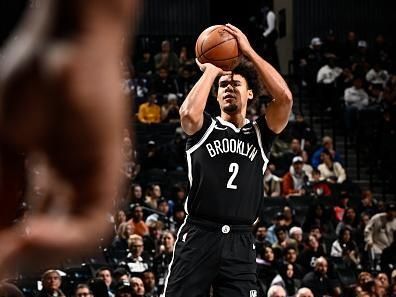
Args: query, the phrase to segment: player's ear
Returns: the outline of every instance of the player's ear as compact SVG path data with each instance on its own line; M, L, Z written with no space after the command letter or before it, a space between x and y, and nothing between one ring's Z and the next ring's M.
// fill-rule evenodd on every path
M248 98L249 100L253 99L253 92L250 88L248 91Z

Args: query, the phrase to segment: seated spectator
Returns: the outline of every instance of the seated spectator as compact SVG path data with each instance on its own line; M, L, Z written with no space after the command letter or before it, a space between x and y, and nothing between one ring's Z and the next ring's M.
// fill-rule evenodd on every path
M373 216L367 224L364 232L365 236L366 247L368 251L374 253L374 260L378 260L383 250L391 245L394 239L394 235L396 231L396 203L389 203L387 206L386 212L379 213Z
M319 257L323 257L326 255L325 254L322 247L321 249L318 241L315 236L311 235L310 235L307 240L306 247L298 256L297 261L303 268L305 272L306 273L311 271L314 269L316 261Z
M301 148L306 151L307 151L308 154L312 153L312 149L315 147L316 143L316 136L314 131L310 125L306 122L302 114L297 112L296 117L296 121L293 123L291 123L290 131L291 137L295 138L299 140L301 144Z
M390 76L389 75L388 71L384 69L379 61L377 61L373 64L373 68L370 69L367 73L365 77L367 82L371 84L372 85L378 85L382 89L384 88Z
M127 217L125 211L123 210L118 210L115 216L114 217L114 226L115 234L119 233L118 232L119 226L127 221Z
M337 240L333 242L330 253L331 257L337 258L341 260L349 266L354 269L360 264L360 260L359 251L357 246L355 242L351 236L351 230L347 227L343 227L345 228L341 229Z
M304 271L303 267L299 264L297 262L297 257L298 253L297 252L298 250L293 246L288 246L284 251L283 258L283 262L284 264L293 265L293 272L294 278L299 279L301 280L304 275Z
M162 240L162 244L160 248L160 253L154 260L154 270L156 274L158 281L158 288L161 292L164 287L165 282L168 272L168 267L172 260L174 248L175 238L174 234L168 230L163 232Z
M128 271L124 268L116 268L113 272L113 280L116 286L116 287L123 283L130 282L130 275Z
M313 154L311 159L311 163L313 167L313 168L317 168L318 166L321 162L321 154L323 150L327 149L331 154L333 158L336 162L342 163L339 155L335 150L333 144L333 139L329 136L324 136L322 140L322 146L319 147Z
M175 79L170 75L169 70L168 68L164 67L160 67L158 71L158 74L154 76L154 77L151 84L151 90L157 94L158 98L158 103L159 105L163 105L168 94L173 93L171 94L176 94L178 90L177 87L177 83Z
M320 197L322 196L327 197L332 195L332 192L330 187L327 181L322 177L321 172L317 169L313 169L312 172L311 190L316 196Z
M341 292L340 288L336 285L334 281L330 280L327 274L328 268L328 264L326 258L320 257L314 262L314 271L307 273L304 277L302 281L302 286L311 289L315 297L316 296L340 296Z
M146 222L145 220L146 224L147 225L152 222L159 221L161 222L165 229L172 230L170 231L175 231L175 224L172 217L169 212L169 205L168 200L163 197L161 197L157 202L157 211L147 217Z
M182 98L184 99L193 87L196 81L195 77L194 76L194 65L186 65L181 68L180 74L176 79L178 92L177 95Z
M169 93L167 96L167 102L161 106L161 121L164 123L176 123L180 122L179 109L179 107L177 101L177 97L174 93Z
M342 218L342 221L339 222L336 228L336 234L338 235L340 234L340 230L344 228L348 228L350 230L352 238L356 238L358 225L359 223L359 219L357 215L356 216L356 211L355 209L351 207L347 207Z
M137 59L136 66L136 72L139 77L143 77L148 78L152 76L155 70L155 67L153 58L150 51L148 49L144 49L142 53L142 56Z
M363 212L370 215L370 217L374 215L378 212L377 202L374 198L373 200L373 194L370 190L366 190L362 192L362 194L360 202L357 208L358 213L363 213Z
M283 190L283 194L287 197L294 196L303 196L306 192L306 188L308 177L303 170L304 162L301 156L294 157L292 162L292 166L288 173L283 177L283 182L282 186Z
M263 223L260 221L258 225L254 228L256 228L255 235L255 243L256 251L259 255L262 252L265 246L271 246L271 243L266 240L267 234L267 226Z
M285 226L287 230L289 230L293 227L298 226L298 228L301 224L297 221L295 217L295 210L290 207L290 206L287 205L283 207L283 213L285 220Z
M345 123L347 131L351 137L356 130L356 126L358 119L358 112L365 108L369 105L369 96L363 88L363 80L357 76L353 81L353 86L349 88L345 89L344 95L345 107Z
M275 276L278 274L278 265L277 260L271 246L266 246L261 254L257 255L256 261L257 265L257 279L260 287L263 292L266 292Z
M106 286L108 294L109 297L114 297L113 286L112 288L113 283L112 272L110 268L108 267L102 267L98 269L96 273L96 277L102 279L104 282Z
M301 252L302 251L304 247L303 240L303 233L302 228L294 226L296 227L292 227L289 231L289 238L296 241L296 250L297 252Z
M146 224L145 223L143 213L143 208L139 204L135 204L132 209L132 218L127 222L132 225L132 229L134 230L134 234L137 234L141 236L148 234L148 228Z
M130 283L130 280L127 280L117 285L115 292L115 297L132 297L133 292L132 287Z
M152 259L149 258L148 254L144 252L144 247L143 238L136 234L130 236L128 241L128 245L130 253L127 256L123 261L119 263L119 267L125 267L130 272L132 276L134 275L138 275L142 273L152 267Z
M142 279L144 286L145 290L145 294L144 297L159 297L160 295L156 282L156 277L154 271L148 270L144 272L143 273Z
M171 46L169 41L168 40L164 40L161 44L161 52L157 53L154 57L155 66L156 70L158 70L163 67L167 68L171 73L175 73L178 71L179 65L179 59L177 55L174 51L171 50Z
M163 223L160 221L153 221L147 224L147 225L149 229L149 234L144 236L143 238L144 242L145 251L153 258L159 254L161 246L161 240L163 227Z
M277 242L276 233L275 234L275 229L280 226L284 226L285 224L285 220L284 216L282 212L277 212L273 218L273 224L268 228L267 233L266 239L271 245Z
M279 272L272 281L271 284L271 288L275 285L282 286L280 287L284 288L286 292L286 296L294 296L301 284L301 280L295 277L294 266L291 264L285 264L280 266L279 271ZM275 295L278 296L280 295Z
M155 209L156 209L158 205L157 206L158 201L162 196L161 186L158 184L152 184L148 186L145 197L145 202L150 208Z
M327 150L323 150L321 154L322 162L318 167L318 169L321 173L321 174L325 179L327 181L330 183L334 183L341 184L346 180L346 175L345 170L341 164L333 159L331 152Z
M112 242L111 247L113 250L122 251L122 250L126 251L128 247L128 240L130 235L134 234L134 226L131 224L127 222L123 222L119 227L117 231L117 235L114 238Z
M282 178L279 177L275 175L271 169L274 166L268 166L264 174L264 196L267 197L277 197L281 196L281 186Z
M62 280L61 278L61 274L56 270L52 269L45 272L44 272L41 278L42 284L42 290L39 292L38 297L66 297L64 293L62 292L61 287Z
M157 95L156 93L152 93L148 96L148 100L147 102L140 105L139 108L137 116L138 120L142 123L147 124L160 123L161 119L161 109L159 105L157 103Z
M306 215L305 220L303 224L303 229L305 232L309 232L313 227L319 227L325 232L323 233L328 233L334 229L334 225L333 227L330 217L331 218L329 211L325 207L323 204L319 203L313 203L309 208Z
M283 250L287 247L290 242L288 236L288 231L286 227L287 226L279 226L275 228L275 232L277 241L273 244L272 245L273 252L275 253L277 259L278 258L279 259L283 253Z

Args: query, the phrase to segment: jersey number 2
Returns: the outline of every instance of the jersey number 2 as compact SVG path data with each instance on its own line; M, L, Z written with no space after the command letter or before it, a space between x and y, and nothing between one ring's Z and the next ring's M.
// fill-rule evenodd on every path
M229 172L232 173L232 174L229 179L227 183L227 188L232 189L237 189L237 185L234 185L233 182L237 175L239 170L239 165L236 163L231 163L229 167Z

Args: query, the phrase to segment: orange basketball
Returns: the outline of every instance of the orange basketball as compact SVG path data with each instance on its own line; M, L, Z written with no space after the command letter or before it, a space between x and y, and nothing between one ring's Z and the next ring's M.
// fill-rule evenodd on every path
M227 32L224 25L214 25L204 30L199 36L196 43L195 51L197 59L201 63L210 63L227 71L234 69L239 63L241 53L240 53L237 41L234 36Z

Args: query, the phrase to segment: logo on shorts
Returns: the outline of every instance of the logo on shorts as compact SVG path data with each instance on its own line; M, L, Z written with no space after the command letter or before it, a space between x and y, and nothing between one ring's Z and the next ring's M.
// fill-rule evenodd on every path
M250 297L257 297L258 295L257 294L257 290L250 290Z

